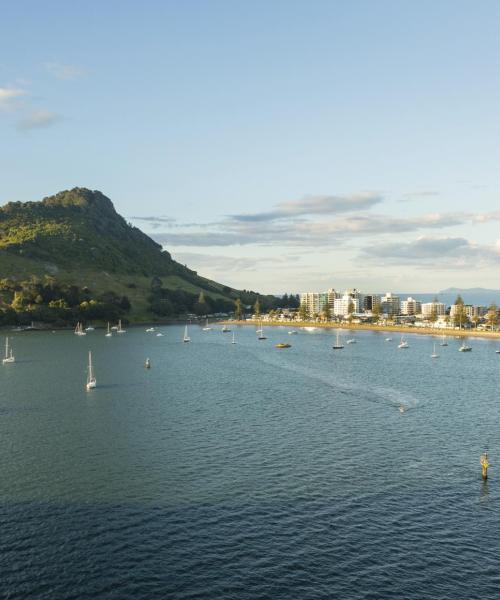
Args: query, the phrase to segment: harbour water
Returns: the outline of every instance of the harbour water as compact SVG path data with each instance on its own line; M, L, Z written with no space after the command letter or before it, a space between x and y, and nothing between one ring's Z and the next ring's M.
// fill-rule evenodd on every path
M235 344L230 333L190 326L191 343L182 343L184 327L162 327L163 338L138 327L107 339L99 329L79 338L69 332L14 334L12 340L17 363L0 367L0 579L3 598L83 598L277 599L497 599L500 588L500 427L500 355L494 354L499 342L474 339L472 353L459 353L460 340L450 339L448 348L439 346L440 338L408 335L410 349L397 350L398 338L386 343L384 333L355 332L356 343L334 352L335 330L300 331L292 336L279 327L266 330L267 340L259 342L252 327L236 327ZM85 392L87 353L91 349L98 388ZM488 482L482 482L478 456L487 447L492 465ZM293 348L278 350L273 345L289 341ZM440 357L431 360L434 340ZM143 368L148 356L152 369Z

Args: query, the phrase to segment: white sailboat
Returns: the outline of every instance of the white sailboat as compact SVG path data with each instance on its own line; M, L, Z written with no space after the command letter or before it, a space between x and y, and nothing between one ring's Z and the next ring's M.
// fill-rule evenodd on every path
M465 344L465 341L463 341L462 344L459 349L460 352L465 352L472 351L472 347Z
M446 341L446 336L444 335L442 335L442 340L440 344L440 346L448 346L447 339Z
M124 333L127 331L123 329L122 330L121 318L118 323L118 326L117 333Z
M259 329L256 330L257 335L258 334L261 334L263 329L262 328L262 319L260 322L260 325Z
M83 325L79 322L78 321L74 334L80 336L85 336L86 334L86 333L83 329Z
M340 338L340 334L339 330L337 330L336 339L336 341L332 348L335 350L342 349L344 348L344 346L341 342Z
M112 337L112 334L110 328L110 324L108 321L107 326L107 334L106 332L105 337Z
M186 323L183 339L183 342L190 342L191 340L191 339L188 334L188 327Z
M212 328L209 326L209 322L207 317L206 322L206 324L204 328L203 327L203 331L210 331Z
M90 352L89 350L89 360L88 365L87 378L86 389L88 390L96 388L96 379L93 371L91 350Z
M400 345L399 343L398 348L401 349L405 349L409 348L409 345L407 341L405 339L403 334L401 337Z
M235 334L233 330L232 340L232 344L236 344L235 338Z
M89 331L93 331L96 329L93 326L89 325L89 326L85 328L86 333L87 332Z
M436 345L434 342L433 348L433 352L431 356L431 358L436 359L434 358L439 358L439 356L436 352Z
M15 361L15 356L14 358L12 347L9 348L9 339L10 338L6 337L5 352L5 356L2 360L3 364L10 363L14 363Z
M259 331L258 329L258 340L265 340L268 338L264 335L264 331L262 325L262 324L261 322L261 327Z

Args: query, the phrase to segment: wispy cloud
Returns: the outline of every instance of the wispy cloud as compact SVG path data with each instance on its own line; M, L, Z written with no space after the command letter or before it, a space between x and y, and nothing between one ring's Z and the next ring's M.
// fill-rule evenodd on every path
M47 110L41 109L39 110L35 110L19 121L17 125L20 130L29 130L48 127L56 123L60 120L60 116Z
M24 90L19 88L6 86L8 87L0 87L0 110L9 110L13 109L17 107L17 100L28 93Z
M378 194L372 192L349 196L335 196L327 195L307 196L298 201L291 201L277 204L275 209L267 212L230 215L230 218L236 221L247 222L254 222L271 221L281 219L289 219L295 217L310 215L329 215L364 210L368 209L377 204L382 202L383 198Z
M44 65L47 71L53 76L58 79L63 80L74 80L79 78L87 74L87 70L77 66L68 64L64 64L55 62L49 62Z
M427 269L430 265L437 267L476 267L494 264L500 264L500 240L493 245L479 244L462 237L453 237L439 238L428 236L422 236L410 242L402 243L392 243L373 245L363 249L363 260L379 261L386 261L392 264L417 264Z

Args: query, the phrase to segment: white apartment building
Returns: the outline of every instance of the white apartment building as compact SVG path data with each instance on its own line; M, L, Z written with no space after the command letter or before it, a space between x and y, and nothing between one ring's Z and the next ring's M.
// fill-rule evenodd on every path
M334 310L333 312L335 316L347 316L351 313L360 313L360 302L359 298L353 297L346 293L340 298L336 298L334 304Z
M382 313L391 316L399 315L400 311L400 300L399 296L395 295L388 291L381 299L381 309Z
M302 293L300 296L300 301L301 305L305 304L307 311L310 317L312 317L315 315L321 315L327 303L330 304L329 297L329 292L323 293L311 292L306 293Z
M421 309L422 315L425 318L430 318L434 310L438 317L446 315L446 304L439 302L429 302L427 303L422 303Z
M422 309L422 303L419 301L411 297L408 297L407 300L401 302L401 308L400 310L402 315L416 315L421 313Z

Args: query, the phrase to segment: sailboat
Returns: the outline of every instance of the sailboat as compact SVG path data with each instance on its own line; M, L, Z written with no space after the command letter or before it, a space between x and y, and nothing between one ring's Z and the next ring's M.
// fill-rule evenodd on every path
M118 326L117 333L124 333L127 331L123 329L122 330L121 318L118 323Z
M439 358L439 356L436 352L436 345L434 342L433 348L433 352L431 356L431 358L436 359L434 358Z
M224 324L222 330L223 333L228 332L232 331L231 330L226 324Z
M89 326L85 328L86 333L87 332L89 331L93 331L96 329L93 326L89 325Z
M472 347L465 344L465 341L463 341L462 344L459 349L460 352L465 352L472 351Z
M266 340L267 338L264 334L263 328L261 322L261 327L259 331L258 329L258 340Z
M235 338L235 334L233 330L232 340L232 344L236 344Z
M409 348L409 345L407 341L405 339L403 334L401 337L400 345L399 343L398 348L401 349L405 349Z
M186 323L183 339L183 342L190 342L191 340L191 339L188 334L188 327Z
M332 348L335 350L344 348L344 346L341 342L340 337L340 333L337 329L336 340L336 341Z
M84 332L83 329L83 325L79 322L78 322L74 331L75 335L81 336L85 336L86 334L85 330Z
M346 344L351 344L356 343L356 339L355 338L351 338L346 341Z
M262 319L260 322L260 328L256 330L257 335L258 334L261 334L262 332Z
M208 331L212 329L213 328L209 327L209 322L207 317L206 322L206 324L204 328L203 327L203 331Z
M442 340L440 344L440 346L448 346L448 345L445 335L442 335Z
M145 362L145 367L146 369L150 369L151 367L151 362L149 358L147 358Z
M91 350L90 352L89 350L89 360L88 365L87 378L86 389L88 390L96 388L96 379L93 371Z
M110 324L108 321L107 326L107 334L106 332L105 337L112 337L112 334L110 328Z
M10 363L14 363L15 361L15 356L14 358L12 347L9 348L9 339L10 338L6 337L5 352L5 356L2 360L3 364Z

